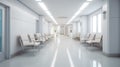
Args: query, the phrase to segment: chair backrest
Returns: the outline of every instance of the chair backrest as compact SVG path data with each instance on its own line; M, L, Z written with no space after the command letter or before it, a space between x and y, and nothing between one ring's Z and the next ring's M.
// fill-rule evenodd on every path
M89 38L87 39L89 40L93 40L95 36L95 34L90 34Z
M29 39L27 34L23 34L25 35L21 35L19 36L20 44L23 46L27 46L28 44L29 43L30 43Z
M77 37L80 37L80 33L77 33Z
M28 37L30 41L31 42L35 40L35 38L34 34L28 34Z
M43 34L42 32L41 36L45 36L44 32Z
M42 36L41 33L36 33L35 35L35 39L39 40L41 37Z
M91 34L89 32L86 36L86 38L89 38Z
M103 36L101 35L103 34L96 34L95 37L95 41L100 42L101 42Z

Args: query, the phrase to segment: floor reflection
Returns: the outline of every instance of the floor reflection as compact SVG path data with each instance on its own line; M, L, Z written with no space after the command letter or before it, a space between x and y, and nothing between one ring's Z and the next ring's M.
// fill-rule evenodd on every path
M27 56L31 54L27 53L25 53L23 54L10 59L10 60L5 61L1 63L0 62L0 67L120 67L120 58L108 57L103 55L101 51L101 50L98 49L94 47L86 46L84 44L80 44L79 41L76 41L68 37L62 36L57 36L51 40L49 41L51 42L46 42L46 46L42 47L39 52L36 52L34 56Z

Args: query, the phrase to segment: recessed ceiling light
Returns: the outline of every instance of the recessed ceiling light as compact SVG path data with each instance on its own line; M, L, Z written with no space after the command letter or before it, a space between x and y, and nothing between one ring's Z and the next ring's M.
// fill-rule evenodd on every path
M87 1L83 3L83 4L79 9L73 16L67 23L68 24L70 24L81 12L91 3L89 2L93 0L87 0Z
M92 0L86 0L89 1L94 1Z
M44 11L48 11L48 9L44 3L45 2L40 2L38 3Z
M56 18L63 19L67 19L69 17L61 16Z
M38 2L38 3L40 6L45 12L52 20L55 24L58 24L48 9L44 2L40 1L42 2Z
M40 2L43 0L34 0Z

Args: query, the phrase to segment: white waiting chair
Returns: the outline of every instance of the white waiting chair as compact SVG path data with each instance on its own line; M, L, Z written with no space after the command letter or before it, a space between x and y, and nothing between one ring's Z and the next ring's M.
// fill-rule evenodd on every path
M45 34L44 33L40 35L44 38L42 39L46 39L44 40L47 41L47 38Z
M102 45L102 40L103 36L100 34L96 34L95 37L95 39L87 42L87 43L92 45L92 44L96 46L102 47L101 43ZM95 45L96 44L98 45Z
M44 34L47 41L49 39L48 34Z
M29 37L30 42L34 42L35 44L36 45L40 45L40 41L39 41L36 39L35 38L34 34L28 34L28 39Z
M41 42L45 42L45 39L40 33L36 33L35 36L36 39Z
M80 42L84 43L85 42L88 40L89 40L90 34L88 33L85 37L81 37L80 40Z
M30 47L34 48L38 46L39 45L34 42L29 40L28 35L26 34L23 35L20 35L19 38L20 45L21 45L23 49Z

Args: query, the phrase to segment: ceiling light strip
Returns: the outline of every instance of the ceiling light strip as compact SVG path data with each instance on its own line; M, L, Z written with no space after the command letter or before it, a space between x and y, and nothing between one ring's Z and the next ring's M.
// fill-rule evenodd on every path
M92 0L87 0L87 1L83 3L83 4L79 9L73 16L67 23L68 24L70 24L81 12L89 5Z
M45 2L40 1L42 0L37 0L39 5L40 5L40 6L45 12L52 20L55 24L58 24L55 19L50 12L47 7L44 3Z

